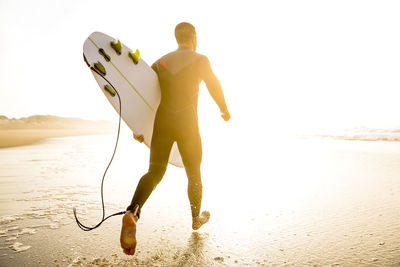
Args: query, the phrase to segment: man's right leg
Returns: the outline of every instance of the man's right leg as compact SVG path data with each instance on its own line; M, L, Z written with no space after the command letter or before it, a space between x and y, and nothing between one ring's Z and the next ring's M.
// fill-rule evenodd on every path
M187 191L191 209L192 217L192 226L193 230L199 229L203 224L207 223L210 217L210 213L207 210L200 213L202 198L202 187L200 167L202 158L202 149L201 140L197 124L197 120L193 120L183 132L177 143L185 168L188 179L188 187Z

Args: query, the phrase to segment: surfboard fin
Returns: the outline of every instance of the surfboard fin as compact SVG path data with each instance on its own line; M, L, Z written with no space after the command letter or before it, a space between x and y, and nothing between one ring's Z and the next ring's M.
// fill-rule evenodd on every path
M95 66L96 70L98 70L103 76L106 75L106 71L104 66L98 61L97 63L94 63L94 68Z
M111 59L111 57L105 52L103 48L100 48L99 51L98 49L100 56L101 54L108 63Z
M122 48L122 44L120 40L118 39L116 39L115 42L110 42L111 47L113 48L118 55L121 55Z
M111 96L114 97L116 93L114 89L109 85L105 85L104 88L108 93L110 93Z
M134 54L131 50L129 53L129 56L133 61L135 64L138 64L140 57L140 53L138 49L137 48Z

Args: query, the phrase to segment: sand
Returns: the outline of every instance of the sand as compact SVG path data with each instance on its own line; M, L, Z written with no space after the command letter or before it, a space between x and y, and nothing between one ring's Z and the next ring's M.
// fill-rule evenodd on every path
M0 115L0 148L29 145L42 141L48 138L72 136L103 134L113 133L115 130L111 122L102 120L95 121L78 118L72 118L47 115L35 115L27 117L18 118L9 118Z
M88 136L53 138L31 145L0 149L0 266L381 266L400 266L400 179L400 142L368 142L333 140L274 141L265 145L269 148L261 159L235 157L234 153L218 163L219 152L209 153L209 147L205 146L205 155L202 168L204 197L203 206L211 211L211 221L198 231L192 231L189 206L186 194L187 181L183 170L170 166L163 180L154 191L143 210L138 226L138 253L132 257L124 255L119 246L120 217L114 217L92 232L82 232L74 222L72 208L77 207L79 217L85 224L94 225L101 218L100 199L100 180L111 155L115 139L113 135ZM148 167L148 149L134 142L131 135L123 132L117 153L105 181L106 214L126 209L138 180Z
M57 137L75 136L88 135L98 134L111 133L111 130L103 130L94 129L96 130L88 129L0 129L0 148L19 146L32 144L43 140L48 138Z

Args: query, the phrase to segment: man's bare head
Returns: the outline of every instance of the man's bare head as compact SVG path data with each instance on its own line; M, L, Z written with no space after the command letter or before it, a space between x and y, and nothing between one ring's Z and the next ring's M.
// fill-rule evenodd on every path
M197 42L196 32L194 26L191 24L187 22L183 22L178 24L175 28L175 36L179 47L184 47L184 46L192 48L194 52L196 50Z

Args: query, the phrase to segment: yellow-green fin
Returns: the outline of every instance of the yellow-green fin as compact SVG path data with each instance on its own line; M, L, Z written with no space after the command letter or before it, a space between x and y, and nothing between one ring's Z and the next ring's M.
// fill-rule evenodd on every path
M116 39L115 42L110 42L111 46L115 51L118 55L121 55L122 48L122 44L120 40L118 39Z
M129 57L133 60L135 64L138 64L140 57L140 53L138 49L137 48L134 54L131 50L129 53Z
M108 63L111 59L111 57L105 52L103 48L100 48L99 51L98 49L100 56L101 54Z
M94 63L94 67L100 72L104 75L102 76L106 75L106 71L104 66L98 61L97 63Z
M116 93L114 89L109 85L105 85L104 88L106 91L107 91L114 97Z

